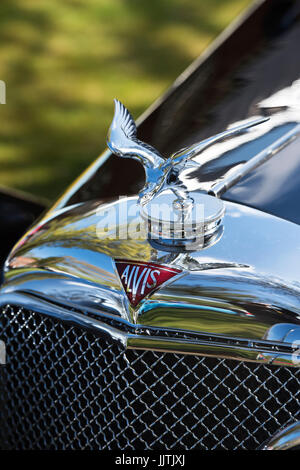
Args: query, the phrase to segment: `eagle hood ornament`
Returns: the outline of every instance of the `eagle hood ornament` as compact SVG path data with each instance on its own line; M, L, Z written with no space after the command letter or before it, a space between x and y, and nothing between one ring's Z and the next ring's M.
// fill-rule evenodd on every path
M115 99L115 113L107 137L107 144L110 150L119 157L130 158L137 160L143 165L145 173L145 184L139 195L139 202L141 206L141 216L148 224L149 234L153 235L164 241L172 239L172 244L182 245L188 240L196 240L200 234L205 236L214 234L219 225L224 214L224 206L222 201L216 197L206 194L202 191L193 192L192 197L180 176L182 172L188 168L202 165L191 160L212 145L229 137L240 133L267 120L266 118L258 118L232 128L195 144L190 147L182 149L165 159L155 148L137 139L137 127L130 113L121 102ZM153 215L153 207L160 207L164 204L172 208L167 214ZM198 207L204 208L201 213L197 212Z
M163 158L161 154L153 147L141 141L137 137L137 130L136 125L130 113L127 109L119 100L115 99L115 113L107 137L107 144L110 150L119 157L132 158L139 161L144 167L146 179L144 187L139 194L139 200L141 204L147 203L155 196L168 189L169 189L175 194L178 207L184 207L193 202L186 187L179 177L181 172L188 168L201 166L197 162L190 161L210 146L231 136L241 133L247 129L266 121L266 118L259 118L225 131L195 144L188 148L184 148L173 154L167 159Z

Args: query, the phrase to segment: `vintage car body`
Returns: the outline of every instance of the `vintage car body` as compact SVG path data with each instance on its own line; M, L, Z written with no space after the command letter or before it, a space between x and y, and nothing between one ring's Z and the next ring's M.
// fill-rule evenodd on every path
M222 131L230 125L258 116L271 118L257 126L207 147L195 160L200 165L184 173L184 182L190 194L205 193L207 198L221 197L225 208L224 218L213 234L192 249L155 242L140 234L130 238L116 236L123 230L128 231L134 220L143 223L137 194L143 183L142 167L132 159L123 159L106 151L20 239L5 261L3 282L0 293L2 331L1 336L7 347L7 364L1 367L3 389L1 410L0 445L4 448L49 449L219 449L296 448L299 443L300 240L298 200L300 196L300 64L296 58L300 35L299 2L266 1L255 4L244 17L222 35L211 48L139 122L139 138L150 143L166 155ZM137 301L128 295L124 281L126 269L136 281L138 272L150 276L155 271L166 276ZM246 173L242 172L258 155L260 161Z

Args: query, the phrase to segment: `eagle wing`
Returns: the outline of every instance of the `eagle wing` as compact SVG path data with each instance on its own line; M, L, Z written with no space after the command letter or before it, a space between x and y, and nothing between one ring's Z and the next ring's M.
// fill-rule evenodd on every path
M131 114L119 100L115 99L114 101L115 105L115 112L111 127L111 130L117 131L121 129L124 135L127 139L132 139L136 138L137 130L136 125Z
M185 168L194 166L196 167L202 165L195 162L188 162L193 158L198 155L207 148L214 144L224 140L229 137L239 134L247 130L264 122L270 119L267 117L261 117L263 118L258 118L228 129L225 131L202 141L195 144L188 148L185 148L177 152L171 156L169 160L173 166L178 165Z
M114 117L109 130L107 138L107 144L110 150L115 154L122 157L131 157L138 160L146 167L156 167L165 162L165 161L158 151L149 145L137 139L137 130L136 125L130 113L121 102L115 99L115 110Z

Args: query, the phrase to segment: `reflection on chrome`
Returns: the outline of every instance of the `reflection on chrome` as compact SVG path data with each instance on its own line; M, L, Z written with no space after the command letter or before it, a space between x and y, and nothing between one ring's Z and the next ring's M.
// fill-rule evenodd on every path
M262 450L295 450L299 450L300 442L300 420L288 426L283 428L270 439L262 448Z
M293 354L298 353L291 343L282 337L272 335L277 324L285 323L297 327L300 323L299 293L300 265L294 262L295 253L299 250L299 226L255 210L225 201L224 232L219 241L203 250L172 252L153 245L145 237L130 239L118 239L114 234L126 229L137 216L139 205L137 197L121 199L104 205L93 202L78 205L41 221L38 229L30 231L12 253L6 264L5 282L1 291L1 301L12 304L18 303L45 314L59 314L63 310L63 317L92 328L95 319L97 328L109 335L112 327L112 336L129 348L139 348L224 357L293 366ZM178 269L182 272L147 296L136 306L130 305L120 280L114 260L119 259L156 263ZM108 227L111 237L99 238L97 234ZM99 211L107 211L107 219L99 218Z

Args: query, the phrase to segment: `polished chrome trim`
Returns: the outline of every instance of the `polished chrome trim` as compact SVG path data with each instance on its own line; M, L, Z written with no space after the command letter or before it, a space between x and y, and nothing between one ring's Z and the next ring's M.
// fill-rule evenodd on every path
M182 354L190 354L199 356L223 358L241 361L252 362L292 367L300 367L292 361L292 353L283 353L265 354L262 348L262 354L256 350L250 347L246 347L223 344L217 344L211 341L211 343L198 341L169 339L158 337L145 337L134 335L128 335L127 349L137 349L171 353Z
M125 347L127 342L127 335L122 331L107 325L100 321L83 314L68 309L61 306L36 297L27 293L17 292L12 293L5 293L0 296L0 306L9 305L19 307L21 306L26 309L48 316L52 317L72 325L91 331L95 334L100 336L107 340L113 341L118 343Z
M272 341L260 341L242 338L237 338L220 335L211 335L166 328L154 328L131 324L122 319L110 316L103 312L103 316L98 312L97 318L90 311L84 314L79 311L70 310L56 303L53 303L29 293L21 292L1 294L0 301L1 308L8 305L18 308L19 307L45 315L89 331L107 341L115 342L129 349L137 349L182 354L189 354L222 358L293 367L299 367L300 359L299 350L294 348L288 343L283 343Z
M289 338L297 339L300 324L299 285L300 264L294 261L299 251L300 227L254 209L227 202L224 219L226 229L218 243L203 250L188 252L166 252L152 246L145 237L131 239L103 238L97 236L97 230L101 232L107 221L99 213L118 214L118 218L112 222L110 235L118 227L125 227L134 221L139 210L137 198L132 197L101 206L97 201L81 204L42 220L39 226L28 232L12 253L6 264L5 281L0 292L1 303L6 302L6 295L10 295L10 302L38 311L41 303L42 313L54 315L63 309L63 320L77 319L80 325L93 329L94 324L110 336L110 328L128 340L128 347L148 347L161 350L204 355L208 354L267 363L298 366L292 363L294 353L289 344ZM134 307L130 305L113 260L123 258L125 253L129 261L153 263L180 269L182 273L163 284ZM286 324L290 324L287 336L283 334ZM18 302L13 302L14 296L20 295Z
M294 450L292 449L300 445L300 421L296 421L298 422L293 423L286 427L285 427L278 432L265 444L263 446L261 450Z
M214 196L220 197L230 188L240 181L241 179L252 171L260 166L267 161L273 157L280 151L289 144L300 135L300 123L293 128L283 136L267 147L245 163L237 166L226 175L222 178L217 183L213 184L208 193Z

